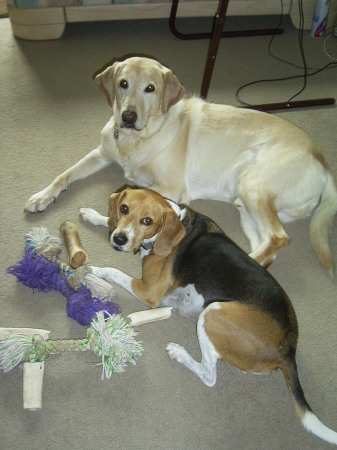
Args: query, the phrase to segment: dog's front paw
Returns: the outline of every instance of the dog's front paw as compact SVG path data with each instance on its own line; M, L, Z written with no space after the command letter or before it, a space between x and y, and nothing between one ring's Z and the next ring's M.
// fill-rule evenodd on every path
M182 362L183 358L183 355L187 353L186 352L185 348L177 344L170 342L167 345L166 350L171 360L175 360L179 362Z
M101 268L94 266L89 266L91 273L100 278L104 279L105 271L103 268Z
M80 208L79 213L80 211L80 217L86 222L92 223L98 213L94 209L90 208Z
M80 217L86 222L90 223L94 225L100 225L107 226L108 222L108 217L105 217L100 214L95 210L91 208L80 208Z
M28 212L34 213L35 212L41 212L45 210L49 204L56 200L59 194L58 192L54 192L49 188L45 188L45 189L31 196L27 202L25 206L25 211Z

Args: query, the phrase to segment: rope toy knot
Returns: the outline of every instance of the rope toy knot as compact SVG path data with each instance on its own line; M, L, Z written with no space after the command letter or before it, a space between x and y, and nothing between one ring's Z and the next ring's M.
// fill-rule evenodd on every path
M50 353L47 347L47 343L41 335L37 334L33 336L32 341L32 349L27 356L27 362L40 362L44 361L48 359L50 355Z

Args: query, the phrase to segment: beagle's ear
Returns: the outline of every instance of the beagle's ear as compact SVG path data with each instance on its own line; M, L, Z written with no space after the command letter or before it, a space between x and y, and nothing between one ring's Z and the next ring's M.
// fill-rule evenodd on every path
M121 204L123 200L126 196L127 195L127 191L132 189L131 187L127 187L122 190L123 191L117 192L112 194L109 199L108 224L110 230L112 230L117 226L118 220L118 211Z
M166 114L169 108L180 101L184 97L185 93L185 89L176 77L171 71L167 71L163 76L164 84L161 107L163 114Z
M119 200L121 193L114 193L110 196L109 201L108 221L108 225L110 230L114 230L116 228L118 220L118 210Z
M110 106L113 107L114 99L115 97L114 80L116 73L117 68L119 63L115 62L114 64L108 67L102 72L97 75L94 80L97 86L100 90L106 97Z
M186 234L186 231L177 214L173 210L169 210L164 212L163 217L163 224L162 228L157 237L154 244L153 250L155 255L160 256L168 256L176 247Z

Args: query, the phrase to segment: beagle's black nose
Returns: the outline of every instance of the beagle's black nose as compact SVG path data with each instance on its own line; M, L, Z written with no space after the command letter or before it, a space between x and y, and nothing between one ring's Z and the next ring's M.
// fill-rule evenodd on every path
M113 238L114 243L119 246L121 246L125 245L128 239L127 238L125 234L115 234Z
M131 110L127 110L122 113L122 119L124 124L128 127L132 127L135 123L137 119L137 113Z

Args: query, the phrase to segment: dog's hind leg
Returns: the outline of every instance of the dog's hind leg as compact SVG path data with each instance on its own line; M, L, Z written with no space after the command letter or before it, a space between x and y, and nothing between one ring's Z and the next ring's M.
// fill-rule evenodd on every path
M265 193L261 194L250 190L242 199L244 206L240 208L240 213L246 224L250 224L244 230L252 230L251 224L255 223L260 236L260 242L256 247L252 247L251 257L264 267L267 268L275 259L277 253L288 245L290 240L283 227L278 215L273 198ZM256 237L252 244L257 245Z
M200 314L197 325L197 332L202 356L200 364L186 351L184 347L174 343L168 343L166 349L170 358L182 364L197 375L205 385L212 387L216 384L216 366L219 355L207 335L204 328L204 317L206 313L212 305L210 305Z
M251 251L255 250L259 247L261 243L261 239L258 228L256 223L250 215L247 210L244 204L240 198L236 198L234 202L234 206L239 210L240 216L241 225L244 232L250 243Z

